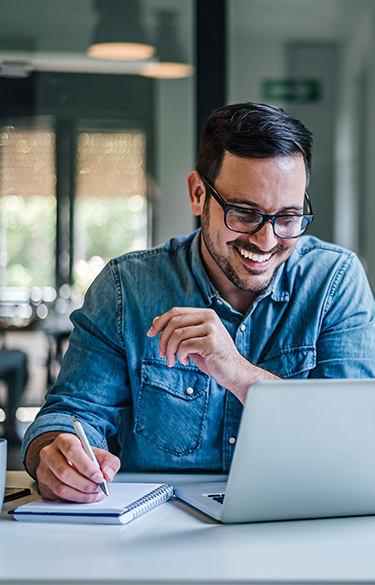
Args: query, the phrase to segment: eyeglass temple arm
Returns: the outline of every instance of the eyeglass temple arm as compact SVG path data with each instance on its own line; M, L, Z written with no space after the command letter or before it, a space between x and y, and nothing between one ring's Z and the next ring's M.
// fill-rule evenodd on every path
M305 197L308 205L308 209L309 215L314 215L312 208L311 201L307 192L306 190L305 192Z

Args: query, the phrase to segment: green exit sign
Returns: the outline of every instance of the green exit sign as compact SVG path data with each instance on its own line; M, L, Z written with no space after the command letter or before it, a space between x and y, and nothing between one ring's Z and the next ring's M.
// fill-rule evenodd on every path
M262 98L265 100L271 100L282 101L290 103L296 103L300 104L317 102L321 100L323 96L322 82L320 80L308 79L277 79L272 80L264 80L262 83Z

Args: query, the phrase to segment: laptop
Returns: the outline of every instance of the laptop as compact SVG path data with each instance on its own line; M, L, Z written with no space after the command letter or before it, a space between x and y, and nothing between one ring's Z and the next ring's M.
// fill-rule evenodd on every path
M227 482L192 483L175 487L175 496L222 523L235 523L367 515L375 514L375 380L368 379L354 380L321 379L317 380L287 380L262 381L252 385L249 389L240 424L232 462Z

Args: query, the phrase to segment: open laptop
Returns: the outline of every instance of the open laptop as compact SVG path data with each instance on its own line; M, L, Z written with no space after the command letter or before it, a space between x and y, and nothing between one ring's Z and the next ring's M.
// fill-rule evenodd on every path
M375 380L322 380L262 381L250 386L241 420L233 458L227 482L180 485L174 489L176 496L217 520L226 523L249 522L331 517L375 514Z

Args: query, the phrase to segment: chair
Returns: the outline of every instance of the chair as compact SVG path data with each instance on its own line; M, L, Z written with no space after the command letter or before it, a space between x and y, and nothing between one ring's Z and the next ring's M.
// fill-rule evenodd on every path
M0 379L4 381L7 387L7 401L5 409L6 414L6 418L3 424L4 431L2 436L11 442L19 442L19 438L16 431L15 425L17 408L20 406L22 397L28 380L28 360L27 355L24 351L2 348L0 351Z

